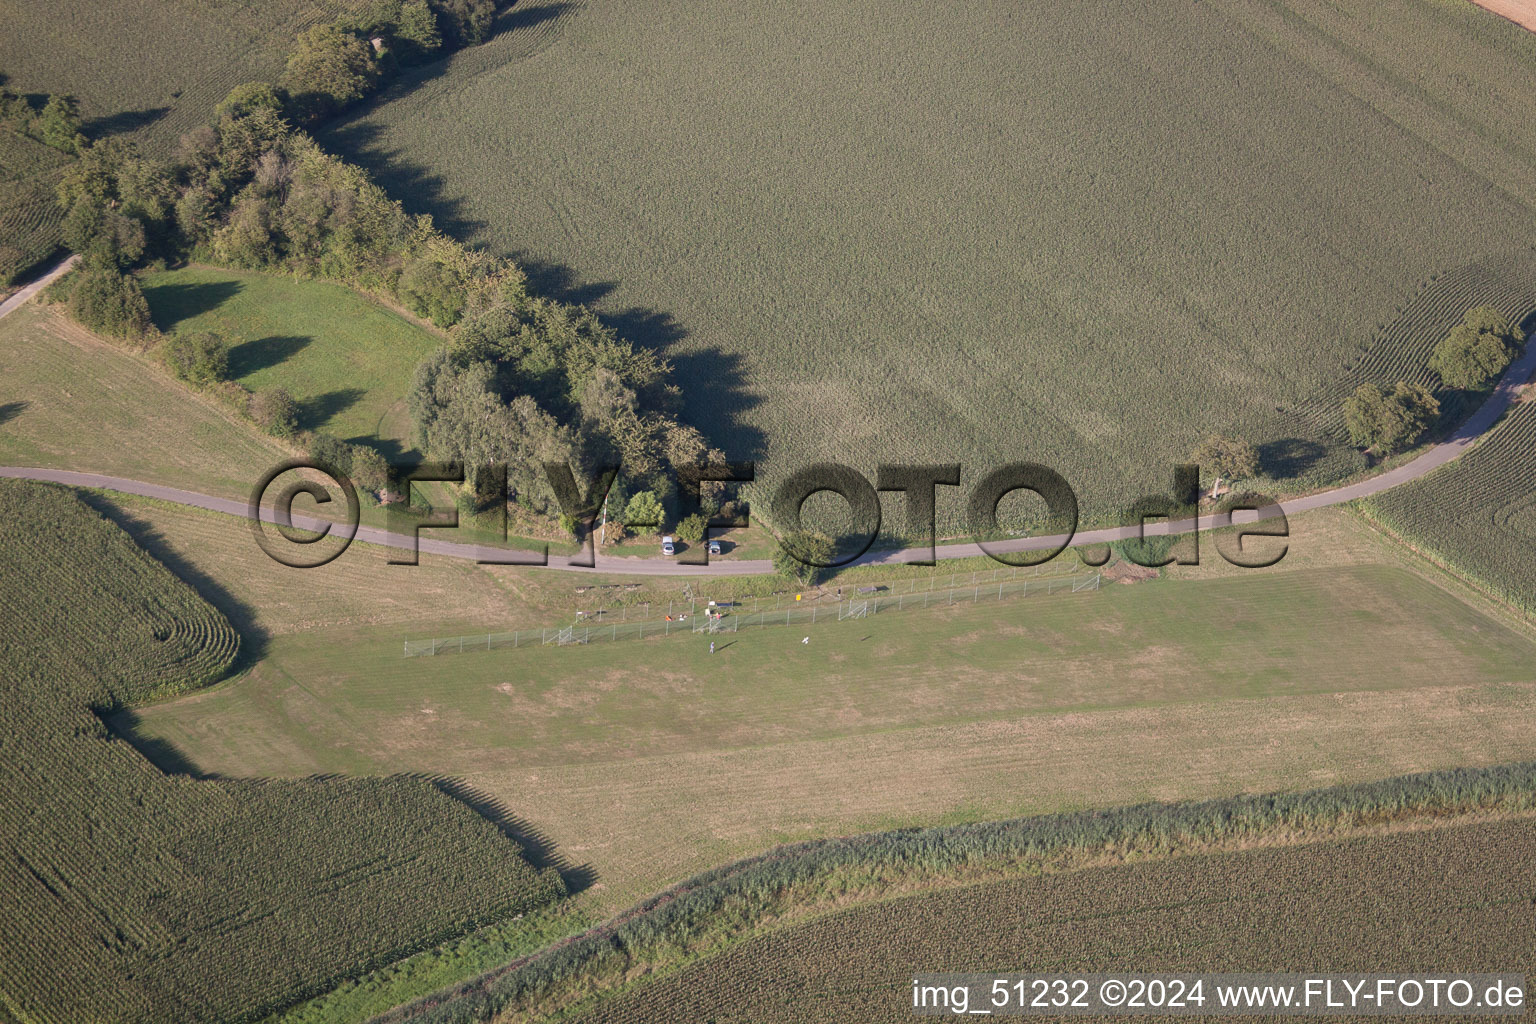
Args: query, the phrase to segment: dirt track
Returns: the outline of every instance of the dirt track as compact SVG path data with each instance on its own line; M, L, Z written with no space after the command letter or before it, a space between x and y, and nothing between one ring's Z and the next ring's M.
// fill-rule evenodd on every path
M1472 0L1480 6L1530 30L1536 31L1536 0Z

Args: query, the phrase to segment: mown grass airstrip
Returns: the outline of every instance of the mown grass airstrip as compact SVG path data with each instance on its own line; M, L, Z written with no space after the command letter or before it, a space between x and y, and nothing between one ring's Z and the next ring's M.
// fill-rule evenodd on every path
M573 581L536 582L527 573L435 564L392 571L362 549L289 589L290 580L213 517L143 505L132 516L236 604L258 609L268 635L266 657L241 680L190 700L141 710L137 730L171 744L204 770L233 773L410 770L463 774L541 828L574 862L591 861L600 879L590 898L609 911L705 866L787 839L938 820L980 820L1053 809L1325 784L1438 766L1519 758L1531 746L1518 721L1536 704L1532 641L1383 558L1356 520L1340 512L1298 527L1296 572L1107 587L1102 593L952 610L910 611L808 630L744 633L711 656L702 638L403 660L399 649L413 619L483 624L499 615L559 621ZM1327 553L1309 563L1305 536Z

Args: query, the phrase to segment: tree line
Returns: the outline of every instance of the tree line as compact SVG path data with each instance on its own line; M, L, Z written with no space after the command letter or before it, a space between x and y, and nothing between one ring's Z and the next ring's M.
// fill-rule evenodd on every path
M228 350L222 339L206 334L160 339L134 272L187 260L333 280L395 301L448 332L448 341L418 368L409 395L419 445L429 458L474 466L509 465L506 495L537 515L559 511L539 466L565 460L583 478L605 465L622 464L623 474L608 499L609 528L659 525L678 506L672 467L724 457L677 417L680 395L668 361L619 337L590 310L530 294L524 274L512 261L468 248L436 229L429 215L409 215L360 169L327 153L291 120L297 97L314 93L321 77L295 78L295 68L336 70L345 62L313 60L312 43L337 31L356 41L384 38L404 62L483 34L490 3L432 5L423 0L385 0L348 27L324 26L305 34L282 82L242 84L218 106L215 120L186 133L169 161L152 160L118 137L83 143L59 184L66 244L83 262L53 293L82 324L104 335L155 345L171 371L191 384L219 390L270 433L293 438L355 476L364 491L386 491L384 462L373 450L298 431L296 402L279 387L252 396L227 378ZM470 511L496 500L493 476L478 471L467 482L463 501ZM717 509L720 489L705 485L704 496ZM437 34L425 33L427 13L437 18Z

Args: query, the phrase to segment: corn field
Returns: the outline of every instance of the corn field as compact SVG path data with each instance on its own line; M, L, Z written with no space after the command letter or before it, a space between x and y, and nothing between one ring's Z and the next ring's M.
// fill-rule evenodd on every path
M0 128L0 287L42 262L62 245L60 230L64 214L58 203L55 190L68 156L33 140Z
M904 1024L913 1020L910 978L926 971L1033 973L1108 971L1211 973L1283 964L1294 970L1417 971L1452 962L1458 971L1531 971L1536 968L1536 910L1524 866L1536 855L1536 825L1527 819L1324 843L1098 868L886 900L756 938L590 1010L561 1019L580 1024L684 1024L713 1020L750 1021L754 1024L818 1024L825 1021ZM1220 998L1206 986L1207 1009ZM972 1012L990 1005L973 997Z
M659 1L644 19L620 5L541 3L538 30L560 40L528 60L523 29L505 34L410 91L401 90L323 133L321 142L370 168L388 191L473 241L527 258L536 288L595 302L632 341L664 349L678 371L685 417L732 458L758 460L753 506L764 516L777 481L816 461L844 462L872 478L880 461L961 462L966 487L991 468L1023 458L1051 466L1077 488L1087 523L1116 517L1135 498L1167 489L1170 469L1210 433L1243 435L1258 447L1265 476L1321 484L1366 468L1337 427L1338 402L1360 382L1417 378L1441 321L1485 302L1505 308L1531 299L1528 249L1536 227L1536 79L1507 70L1536 66L1533 35L1467 4L1433 0L1186 0L1024 5L995 0L893 10L869 0L798 10L790 26L776 3ZM940 488L941 532L965 532L963 500ZM538 160L512 160L486 137L513 138Z
M1456 462L1423 479L1372 498L1365 505L1366 512L1430 558L1531 616L1536 616L1536 402L1527 400L1514 406L1492 434Z
M534 870L498 828L428 779L206 780L167 774L104 726L102 716L139 702L195 690L222 675L237 658L240 639L222 615L132 543L126 534L61 489L4 480L0 485L0 579L0 691L5 723L0 750L0 1007L27 1024L98 1022L230 1022L256 1019L369 968L554 900L564 891L559 875Z

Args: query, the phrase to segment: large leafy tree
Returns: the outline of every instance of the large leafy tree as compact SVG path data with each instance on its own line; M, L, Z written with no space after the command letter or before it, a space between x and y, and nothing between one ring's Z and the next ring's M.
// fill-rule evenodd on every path
M1259 457L1253 445L1243 440L1216 435L1211 435L1192 453L1192 459L1202 471L1214 474L1216 478L1214 486L1218 487L1223 479L1240 479L1254 476L1259 470Z
M300 117L317 119L329 116L366 95L376 87L380 71L370 43L332 23L314 27L301 34L279 84L290 96L290 105Z
M1489 307L1479 307L1469 311L1461 324L1455 326L1435 348L1428 365L1448 386L1465 389L1480 388L1496 379L1515 358L1524 339L1523 333L1498 311Z
M817 584L830 573L828 566L835 556L835 543L824 534L810 531L800 531L785 535L773 557L772 564L778 573L808 586Z
M1419 384L1400 381L1390 389L1378 384L1364 383L1344 404L1345 421L1352 443L1384 454L1399 450L1413 443L1433 424L1439 413L1439 403L1428 389Z

